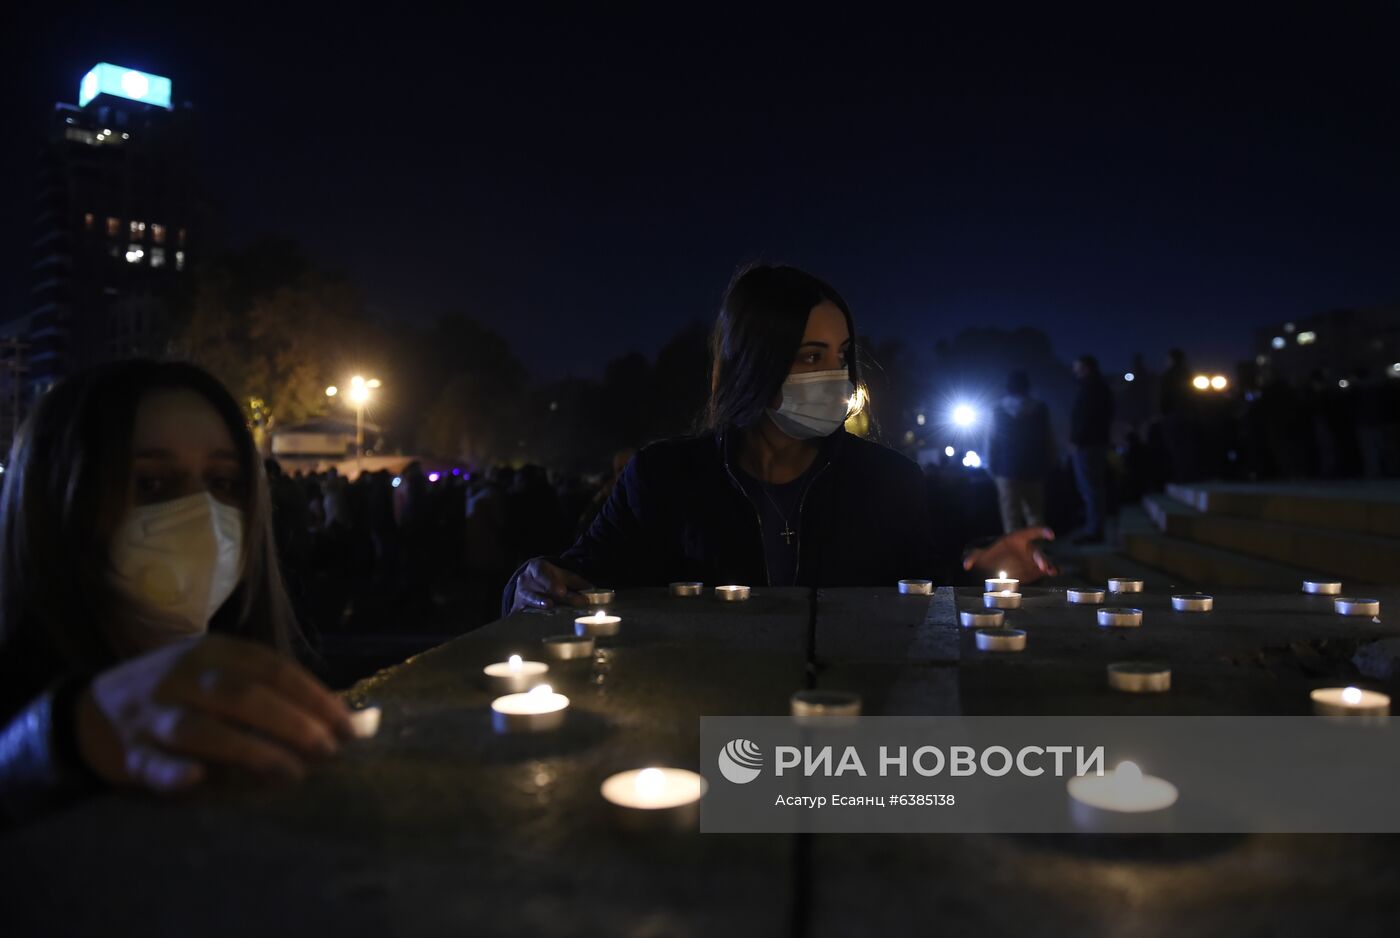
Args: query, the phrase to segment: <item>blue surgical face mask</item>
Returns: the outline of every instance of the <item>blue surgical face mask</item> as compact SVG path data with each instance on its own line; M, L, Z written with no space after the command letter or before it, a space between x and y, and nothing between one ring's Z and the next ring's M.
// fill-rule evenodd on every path
M856 391L846 368L788 376L782 386L782 403L778 409L769 408L766 412L782 432L797 439L809 439L828 436L843 424L849 412L850 402Z

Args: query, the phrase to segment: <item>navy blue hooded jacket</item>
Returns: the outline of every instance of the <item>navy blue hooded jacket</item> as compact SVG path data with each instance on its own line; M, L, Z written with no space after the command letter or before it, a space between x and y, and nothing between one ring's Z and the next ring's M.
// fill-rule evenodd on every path
M596 584L612 587L657 586L676 581L768 585L759 511L738 483L731 440L723 432L667 440L647 445L628 464L605 505L584 535L559 557L549 559ZM924 476L917 465L896 451L838 430L823 440L794 523L798 530L797 584L804 586L894 586L900 578L928 578L947 584L960 572L961 541L951 529L938 538L930 521ZM503 597L506 611L514 603L514 576Z

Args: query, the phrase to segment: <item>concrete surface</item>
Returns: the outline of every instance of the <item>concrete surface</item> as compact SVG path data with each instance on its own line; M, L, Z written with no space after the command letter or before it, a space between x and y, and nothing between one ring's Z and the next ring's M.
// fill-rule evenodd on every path
M1357 648L1400 634L1391 620L1342 620L1322 596L1220 593L1212 614L1172 613L1164 590L1134 598L1147 612L1138 630L1099 630L1092 607L1067 607L1059 590L1026 588L1026 607L1007 619L1030 632L1028 650L1015 656L979 653L955 611L979 603L979 590L940 590L933 598L900 596L891 588L822 590L814 616L806 589L758 589L748 604L669 598L663 590L624 591L610 610L623 617L623 631L595 659L554 667L554 685L574 702L564 730L531 738L493 735L479 669L515 651L532 657L541 636L570 632L573 612L519 613L410 659L353 687L351 701L384 708L381 733L319 768L301 785L266 788L220 786L174 802L132 793L107 793L3 836L0 844L6 934L658 935L1072 934L1089 935L1391 934L1400 911L1400 841L1386 837L1133 837L624 835L611 822L597 787L610 773L652 763L697 768L698 716L782 714L799 687L858 690L869 713L1305 713L1308 687L1355 677ZM1107 662L1142 655L1171 660L1175 689L1158 698L1113 694L1103 682ZM1400 609L1400 590L1379 590L1384 610Z

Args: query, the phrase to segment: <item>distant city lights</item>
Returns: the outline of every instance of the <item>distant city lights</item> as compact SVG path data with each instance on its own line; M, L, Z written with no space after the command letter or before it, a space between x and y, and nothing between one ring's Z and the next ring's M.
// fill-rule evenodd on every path
M1201 391L1208 390L1211 384L1209 376L1204 375L1198 375L1193 378L1192 384L1194 388Z
M946 457L950 458L954 457L956 451L953 446L949 445L950 446L945 447L945 453Z
M1227 378L1222 375L1214 375L1210 381L1210 385L1213 390L1220 391L1225 390L1228 384Z
M1285 338L1282 336L1274 336L1271 342L1272 347L1276 350L1279 350L1285 348L1287 343Z
M918 426L924 426L926 423L926 415L922 413L918 413L916 417L916 422Z
M1296 339L1298 345L1309 345L1315 343L1317 337L1315 332L1311 331L1297 332Z
M1135 379L1135 374L1132 372L1128 372L1123 375L1124 382L1132 383Z
M962 462L964 467L975 469L982 467L982 458L974 451L970 450L965 453Z

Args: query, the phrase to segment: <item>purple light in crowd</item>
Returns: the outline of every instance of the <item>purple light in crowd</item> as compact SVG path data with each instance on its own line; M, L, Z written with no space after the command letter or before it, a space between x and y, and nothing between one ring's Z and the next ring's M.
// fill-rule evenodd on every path
M438 472L433 472L428 474L428 481L431 483L435 483L439 481L440 475Z
M462 472L461 468L454 468L452 471L453 476L461 476Z

